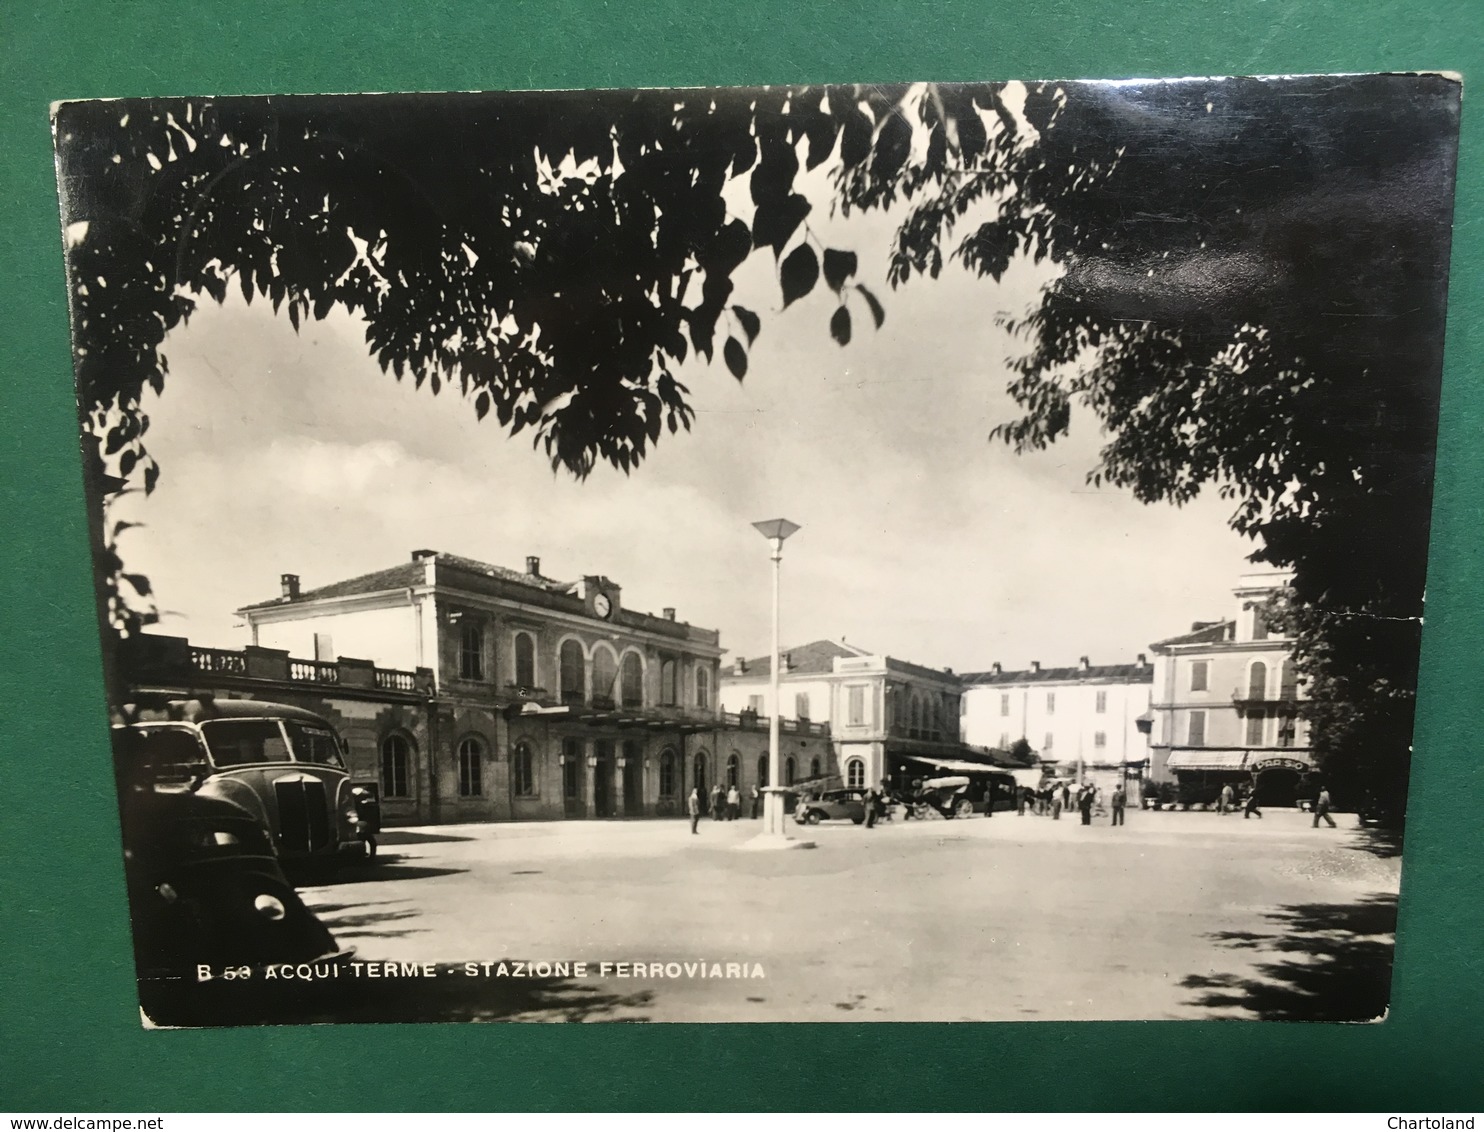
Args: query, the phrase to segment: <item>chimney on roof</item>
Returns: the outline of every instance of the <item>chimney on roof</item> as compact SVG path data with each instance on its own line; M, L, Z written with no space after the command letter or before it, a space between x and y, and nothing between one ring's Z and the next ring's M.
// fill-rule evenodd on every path
M427 558L436 556L436 551L432 549L414 549L411 554L411 561L416 562L421 561Z
M664 607L662 611L665 620L673 622L676 618L676 609L673 607Z
M540 577L540 557L527 555L525 562L525 571L528 576L536 577Z
M1030 662L1030 673L1039 673L1041 670L1041 666L1039 660L1034 660Z
M299 574L283 573L280 578L282 598L286 600L296 599L301 595Z
M991 672L996 676L1002 674L1002 667L1001 663L996 661L991 664Z
M785 673L791 671L793 667L791 657L791 653L786 652L781 655L780 673Z
M745 658L739 655L734 659L733 670L735 675L744 675L747 671L747 662Z
M1136 666L1141 669L1147 666L1147 662L1146 653L1138 653L1136 660Z
M1084 655L1079 658L1079 669L1084 672L1088 671L1090 668L1090 660L1088 656Z

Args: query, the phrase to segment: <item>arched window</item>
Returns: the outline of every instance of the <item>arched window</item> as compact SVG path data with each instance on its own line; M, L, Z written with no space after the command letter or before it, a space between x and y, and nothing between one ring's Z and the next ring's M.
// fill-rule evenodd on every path
M821 774L821 765L819 757L814 757L810 763L810 777L817 780Z
M1249 669L1248 688L1248 700L1262 700L1266 699L1267 667L1262 661L1254 661Z
M537 686L534 638L528 633L520 632L515 635L514 646L515 670L515 682L518 687L529 688Z
M617 683L617 663L612 653L606 646L593 649L593 702L599 706L612 706L616 703Z
M1292 660L1285 660L1282 664L1280 671L1280 700L1296 700L1298 696L1298 683L1296 670Z
M536 795L536 787L533 748L526 742L522 741L517 743L512 753L511 770L514 793L518 796L531 797Z
M392 734L383 741L381 749L381 785L383 797L404 798L409 796L409 770L411 758L411 748L407 739L400 735Z
M694 786L702 798L703 807L706 803L706 797L709 785L707 780L708 756L704 751L698 753L694 756L693 769Z
M784 785L790 787L794 785L796 777L796 762L794 757L790 755L785 759L784 770Z
M585 659L582 646L578 641L570 639L562 643L560 651L560 696L564 703L582 703L585 698Z
M630 651L623 658L621 666L621 706L626 707L643 707L643 669L639 654Z
M931 712L931 739L936 740L941 739L942 727L942 706L940 701L932 700L929 705Z
M910 707L910 723L909 736L913 738L920 738L921 728L921 720L920 703L915 696L911 698Z
M706 709L710 707L710 674L709 669L703 666L698 666L696 670L696 704L698 708Z
M757 781L759 788L766 788L769 784L769 756L765 754L760 756L757 761Z
M676 677L676 664L674 660L667 659L661 663L660 686L660 703L665 706L675 706L677 702Z
M865 766L864 761L858 758L852 758L847 763L847 788L862 788L865 784Z
M728 756L726 767L726 777L728 787L740 786L740 756L735 752Z
M676 757L673 750L667 749L661 752L659 762L659 792L662 797L673 797L676 792Z
M458 748L459 784L459 796L464 797L478 797L482 795L482 779L483 745L479 739L473 736L463 739Z
M484 651L484 630L482 625L466 615L461 620L459 664L460 678L468 680L483 680L485 676Z

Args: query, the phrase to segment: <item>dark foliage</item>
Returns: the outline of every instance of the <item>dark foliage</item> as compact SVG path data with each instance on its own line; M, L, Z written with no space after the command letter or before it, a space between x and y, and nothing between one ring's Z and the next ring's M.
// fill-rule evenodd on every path
M1353 904L1287 906L1269 915L1272 930L1259 932L1221 932L1215 940L1233 948L1259 951L1272 957L1247 975L1189 975L1181 985L1200 992L1195 1003L1209 1008L1241 1011L1245 1016L1278 1021L1368 1022L1384 1018L1389 1002L1397 915L1394 895L1365 897Z
M1459 87L1436 76L1034 85L1012 104L1005 86L776 88L767 90L145 101L66 104L56 116L65 223L88 223L69 253L79 390L95 501L99 602L111 627L133 633L153 615L146 579L125 575L102 515L106 496L156 482L140 395L169 380L161 343L204 296L268 300L298 325L341 305L365 317L369 350L385 370L437 392L449 384L512 436L528 430L556 466L583 477L601 460L629 472L666 433L690 427L693 413L674 368L696 352L743 380L762 319L733 301L732 275L750 254L772 252L785 307L824 282L839 296L828 331L843 346L857 329L852 303L882 325L882 303L854 279L854 253L818 244L798 177L829 162L839 212L910 204L894 243L891 283L940 274L948 260L998 280L1018 255L1062 268L1034 310L1011 326L1027 343L1009 388L1023 412L994 433L1020 450L1047 446L1067 431L1074 401L1094 411L1108 437L1092 479L1178 505L1211 486L1234 501L1233 527L1258 539L1257 560L1296 569L1292 623L1311 696L1316 748L1337 795L1405 791L1429 513ZM750 225L727 213L722 187L743 176L755 210Z
M1218 80L1070 88L1027 103L1037 163L1020 169L996 216L966 235L948 252L978 272L998 279L1015 253L1050 258L1065 269L1032 312L1012 325L1029 344L1009 389L1024 413L993 432L1019 450L1043 448L1067 432L1074 402L1092 409L1106 432L1100 463L1088 479L1131 489L1141 501L1184 503L1207 487L1234 501L1233 528L1258 540L1254 560L1296 570L1288 622L1309 689L1314 748L1339 803L1358 806L1369 792L1403 809L1415 695L1437 414L1459 87L1443 77L1399 75L1286 81ZM937 271L965 200L1005 186L958 172L903 225L893 267L896 281Z

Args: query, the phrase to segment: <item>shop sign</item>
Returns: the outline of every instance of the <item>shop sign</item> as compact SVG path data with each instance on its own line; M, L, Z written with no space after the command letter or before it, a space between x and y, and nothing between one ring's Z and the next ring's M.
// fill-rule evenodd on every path
M1284 769L1302 772L1311 769L1310 764L1302 760L1288 757L1272 757L1255 761L1250 768L1255 772L1273 769Z

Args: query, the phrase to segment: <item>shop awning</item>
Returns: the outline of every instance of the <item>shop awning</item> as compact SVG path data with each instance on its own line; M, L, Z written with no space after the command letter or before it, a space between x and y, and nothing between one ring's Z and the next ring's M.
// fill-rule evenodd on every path
M913 755L898 756L930 766L960 774L987 774L1012 775L1009 769L996 766L953 759L942 759ZM1040 770L1035 771L1039 781Z
M1165 765L1172 770L1239 771L1245 769L1249 751L1199 750L1172 751Z

